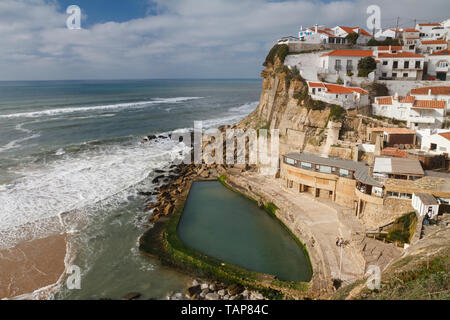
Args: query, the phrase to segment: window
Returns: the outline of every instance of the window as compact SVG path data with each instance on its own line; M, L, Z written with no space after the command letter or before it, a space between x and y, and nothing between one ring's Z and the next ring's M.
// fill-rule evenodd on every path
M415 68L420 68L420 64L421 65L420 61L416 61L415 64Z
M397 73L392 73L392 77L395 78L397 77Z
M335 70L341 70L341 60L337 59L335 62Z
M384 65L388 65L388 61L383 61L382 64Z
M403 77L408 77L408 73L403 73Z
M437 149L437 145L433 143L431 143L430 146L430 150L434 150L433 151Z
M308 170L312 170L312 164L310 163L305 162L301 162L301 168L304 169Z
M445 151L443 152L447 151L447 148L446 147L439 147L439 151Z
M405 61L404 64L404 68L407 69L409 68L409 61Z
M321 165L319 169L319 172L326 173L331 173L331 167L327 166L325 166Z
M398 61L394 61L393 64L393 68L398 68Z
M349 177L351 176L351 172L348 170L340 168L339 171L339 176L345 177Z
M290 158L285 157L285 161L286 163L291 165L295 165L295 160Z
M387 73L382 73L382 77L387 77Z
M353 69L352 64L352 60L347 60L347 64L346 69L347 71L351 71Z

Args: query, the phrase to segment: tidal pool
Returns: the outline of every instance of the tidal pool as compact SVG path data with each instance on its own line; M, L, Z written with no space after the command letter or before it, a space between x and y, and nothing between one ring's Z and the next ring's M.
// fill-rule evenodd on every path
M217 181L193 182L177 231L179 238L188 246L198 251L223 261L243 267L249 270L275 275L278 279L288 281L309 281L312 275L309 261L303 250L286 229L273 217L250 200L239 194L230 190Z

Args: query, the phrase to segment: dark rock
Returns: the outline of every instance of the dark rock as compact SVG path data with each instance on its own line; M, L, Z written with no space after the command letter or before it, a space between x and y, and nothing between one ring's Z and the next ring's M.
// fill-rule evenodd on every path
M237 295L243 292L245 289L242 285L238 284L234 284L229 287L228 288L228 294L231 296Z
M189 287L187 290L187 295L191 297L195 296L200 294L202 290L201 291L201 287L200 285L196 285L196 286Z
M133 300L138 298L142 295L140 293L136 292L132 292L127 294L121 299L126 300Z

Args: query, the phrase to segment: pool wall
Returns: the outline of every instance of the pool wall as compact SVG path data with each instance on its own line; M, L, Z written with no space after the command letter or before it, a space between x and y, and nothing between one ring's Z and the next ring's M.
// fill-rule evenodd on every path
M236 283L241 284L251 289L260 291L267 297L275 299L280 299L284 297L297 298L307 297L311 282L296 282L277 280L274 276L249 270L220 260L201 253L187 246L179 239L177 230L191 186L194 180L186 181L184 188L175 201L175 210L171 215L158 220L155 224L153 228L144 233L140 240L140 251L146 254L158 257L162 263L193 275L210 279L219 280L228 284ZM273 204L266 204L264 207L268 213L278 221L291 235L304 251L309 265L312 269L307 250L303 244L275 214L276 208ZM258 201L243 193L236 190L226 183L226 177L222 175L219 179L225 186L233 191L241 194L254 202L258 205ZM195 179L195 181L209 181L218 179Z

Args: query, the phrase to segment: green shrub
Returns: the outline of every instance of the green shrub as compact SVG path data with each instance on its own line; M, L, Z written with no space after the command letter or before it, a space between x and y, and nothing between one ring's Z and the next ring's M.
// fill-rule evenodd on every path
M357 42L358 37L359 39L359 34L357 33L351 33L346 36L346 38L351 44L355 45Z
M338 78L336 82L337 84L342 85L344 83L342 79L340 78L342 77L338 77Z
M270 50L263 64L263 66L267 66L271 63L273 65L275 61L275 57L278 57L281 63L283 63L285 59L285 58L289 52L289 48L287 44L279 45L277 44Z
M361 77L367 77L369 73L376 69L376 64L375 60L371 57L365 57L361 59L360 59L358 63L358 76Z

